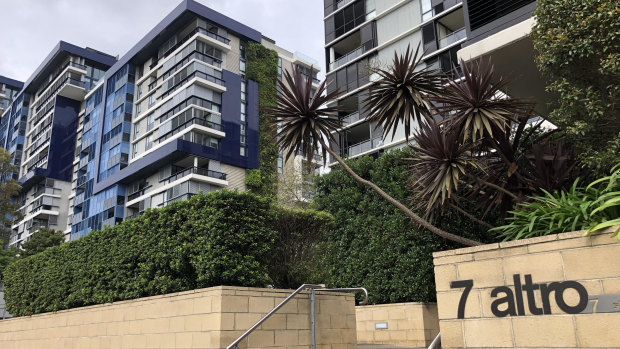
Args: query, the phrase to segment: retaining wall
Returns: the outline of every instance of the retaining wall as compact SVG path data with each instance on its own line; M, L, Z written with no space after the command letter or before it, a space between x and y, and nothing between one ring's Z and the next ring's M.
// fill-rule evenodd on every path
M279 290L223 286L74 309L0 321L0 349L22 349L43 348L47 349L92 348L225 348L292 292L291 290ZM240 348L311 348L310 311L310 295L301 292L241 343ZM352 294L324 293L317 292L317 342L321 348L356 348L354 297Z

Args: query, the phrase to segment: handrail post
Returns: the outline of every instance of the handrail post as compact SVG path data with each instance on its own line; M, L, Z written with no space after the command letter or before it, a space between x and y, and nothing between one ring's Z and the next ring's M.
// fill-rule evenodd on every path
M316 301L315 288L311 289L311 311L312 341L312 349L316 349L316 310L315 312Z

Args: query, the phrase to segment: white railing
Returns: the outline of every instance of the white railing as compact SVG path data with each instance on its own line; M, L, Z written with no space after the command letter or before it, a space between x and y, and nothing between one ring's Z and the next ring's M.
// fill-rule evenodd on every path
M369 151L378 147L382 145L383 141L382 137L375 137L377 138L367 140L356 144L351 146L347 148L347 155L350 157Z

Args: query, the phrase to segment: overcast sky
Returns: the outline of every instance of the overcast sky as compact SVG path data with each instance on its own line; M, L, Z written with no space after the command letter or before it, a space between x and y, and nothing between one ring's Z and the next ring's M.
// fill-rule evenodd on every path
M0 75L25 82L57 43L61 40L83 47L90 47L114 55L123 55L174 8L179 4L182 0L0 0L0 22L2 26L0 37ZM259 31L264 35L276 41L278 45L292 52L299 51L318 60L324 73L324 57L323 0L197 0L201 3Z

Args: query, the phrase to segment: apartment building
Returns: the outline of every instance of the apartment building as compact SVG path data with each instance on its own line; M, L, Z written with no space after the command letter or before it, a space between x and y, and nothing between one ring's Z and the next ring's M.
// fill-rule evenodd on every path
M78 116L84 96L94 87L115 60L113 57L89 48L83 48L61 41L50 53L19 91L13 97L0 122L0 143L13 154L13 162L19 170L14 176L22 186L22 191L17 199L22 217L13 223L10 244L20 244L37 229L44 227L60 230L64 229L69 211L68 199L71 193L71 177Z
M343 121L343 128L337 136L337 143L333 145L343 157L353 157L369 154L378 154L387 149L405 146L405 135L404 128L398 128L395 135L383 139L381 126L365 120L367 116L363 101L367 96L367 90L374 78L369 71L370 67L387 67L392 63L394 52L403 53L408 45L415 50L419 45L424 52L423 60L426 65L451 73L458 51L466 40L466 33L463 12L463 3L459 0L324 0L325 45L327 70L328 92L339 89L340 93L337 102Z
M8 109L12 100L23 87L23 82L22 82L0 75L0 115L4 114L4 111Z
M224 188L245 190L245 170L258 168L258 83L246 77L248 43L260 43L277 52L280 57L279 69L292 69L296 66L316 83L317 62L301 54L284 50L255 30L192 0L184 0L122 57L114 57L91 49L60 42L21 89L9 80L0 80L18 88L0 122L1 139L14 156L20 172L14 176L24 188L19 198L23 218L15 222L10 244L20 245L42 226L63 231L68 240L74 240L88 233L139 215L149 208L163 207L173 202L187 199L194 195Z

